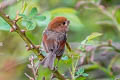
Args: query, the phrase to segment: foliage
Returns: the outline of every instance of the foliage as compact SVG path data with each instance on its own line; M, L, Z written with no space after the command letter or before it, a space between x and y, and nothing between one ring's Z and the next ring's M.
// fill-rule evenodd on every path
M13 20L18 19L19 19L17 23L21 30L24 29L26 32L26 37L27 37L36 45L42 44L41 43L42 33L44 29L48 26L48 24L54 17L59 16L63 16L67 17L70 21L70 23L67 42L68 41L71 47L72 51L65 50L65 54L64 54L59 62L58 66L58 70L62 74L69 80L98 80L96 79L112 80L119 79L118 76L120 73L119 64L120 66L120 61L119 57L120 49L119 51L120 43L119 45L120 39L120 9L119 4L120 6L120 1L118 0L63 0L15 0L17 1L7 6L2 11L9 15L9 18ZM28 56L34 53L30 51L26 51L25 46L24 48L25 44L23 41L19 36L14 33L10 33L11 28L9 24L1 17L0 18L0 64L1 62L0 69L0 79L8 80L8 78L11 80L25 80L29 79L25 77L24 73L28 73L31 76L33 76L32 72L25 66L28 64ZM51 71L48 70L50 69L44 69L41 65L38 72L38 80L42 80L45 75L46 80L49 80L51 76ZM5 0L0 0L0 4L1 3ZM42 52L44 56L47 53L43 52ZM35 62L39 61L36 58L34 62ZM3 43L3 46L1 46L1 43ZM12 74L10 75L10 79L8 74ZM56 59L56 63L57 65L57 61ZM10 66L9 68L6 66ZM42 46L39 47L42 48Z
M78 48L79 49L83 51L85 50L85 46L87 43L88 42L91 40L93 40L93 39L102 35L103 34L95 32L93 33L85 38L86 39L82 41L81 44Z
M84 73L84 68L81 67L76 73L76 77L75 75L76 78L80 76L87 77L89 75L86 73Z
M37 8L32 8L31 12L27 15L29 16L27 16L23 14L19 14L19 16L21 16L23 18L22 23L22 25L26 27L28 30L32 30L35 29L36 25L36 22L39 21L43 21L47 18L44 16L37 16L38 14Z

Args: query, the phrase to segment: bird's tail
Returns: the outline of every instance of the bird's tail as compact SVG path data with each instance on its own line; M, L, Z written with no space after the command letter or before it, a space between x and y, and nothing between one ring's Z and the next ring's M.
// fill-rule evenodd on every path
M48 54L43 60L41 63L44 67L47 67L51 69L52 71L54 68L54 61L56 57L56 54L54 54L48 53Z

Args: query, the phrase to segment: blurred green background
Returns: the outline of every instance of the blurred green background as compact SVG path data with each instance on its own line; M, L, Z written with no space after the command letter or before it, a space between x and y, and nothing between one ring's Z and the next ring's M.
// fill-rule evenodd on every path
M23 18L18 23L21 27L23 29L27 30L26 34L33 43L37 45L41 44L42 34L43 30L47 27L48 24L54 17L59 16L63 16L67 17L70 21L70 23L68 35L68 41L70 44L74 44L73 48L77 48L79 43L84 40L87 36L94 32L99 32L103 34L101 37L97 38L89 44L96 45L96 43L107 42L108 40L112 40L113 42L118 43L120 42L120 0L12 0L10 1L15 1L14 3L4 8L3 11L10 16L11 19L15 19L15 18L18 13L19 12ZM14 32L10 32L10 27L0 16L0 80L28 80L28 79L24 74L25 72L31 75L31 71L27 68L28 61L28 57L34 52L30 51L25 50L25 44L24 42L18 34ZM63 73L65 72L66 76L70 76L70 74L67 74L68 68L72 67L71 66L71 62L63 60L61 60L59 65L60 69L60 72ZM38 80L42 80L42 78L45 74L47 76L47 80L49 80L50 74L50 73L46 68L46 70L41 67L40 67ZM107 78L104 73L102 77L96 77L90 73L89 74L88 79L85 80L102 80L101 78L104 80L110 80L108 76ZM6 0L0 0L0 4L4 1L8 1ZM34 18L36 14L41 17ZM120 74L120 72L119 71L116 75ZM63 64L67 64L65 65L63 67ZM95 75L99 75L99 72L98 74ZM25 9L24 10L24 11L21 10ZM96 52L99 53L101 52Z

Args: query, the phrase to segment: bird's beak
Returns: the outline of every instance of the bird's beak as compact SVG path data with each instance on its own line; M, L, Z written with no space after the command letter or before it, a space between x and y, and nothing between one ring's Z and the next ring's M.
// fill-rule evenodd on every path
M69 26L70 22L68 19L65 23L65 26Z
M68 25L69 27L70 21L68 19L66 22L66 31L69 31Z
M67 24L69 27L70 22L71 21L67 20Z

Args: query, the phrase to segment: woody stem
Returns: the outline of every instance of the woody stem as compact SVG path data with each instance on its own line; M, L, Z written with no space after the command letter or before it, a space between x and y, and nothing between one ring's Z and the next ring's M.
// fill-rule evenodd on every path
M44 56L41 54L41 52L40 52L39 48L36 47L36 45L33 44L32 41L26 36L26 34L21 31L20 27L19 27L19 25L17 25L17 20L13 20L9 18L9 16L5 14L4 12L0 11L0 17L2 17L10 25L11 28L16 29L14 31L17 32L19 35L24 41L30 49L31 48L32 51L36 54L36 56L39 58L40 61L44 59ZM61 80L65 80L64 76L57 71L57 70L56 71L50 70L51 72L54 73L54 75L59 79ZM32 47L32 48L31 47Z

